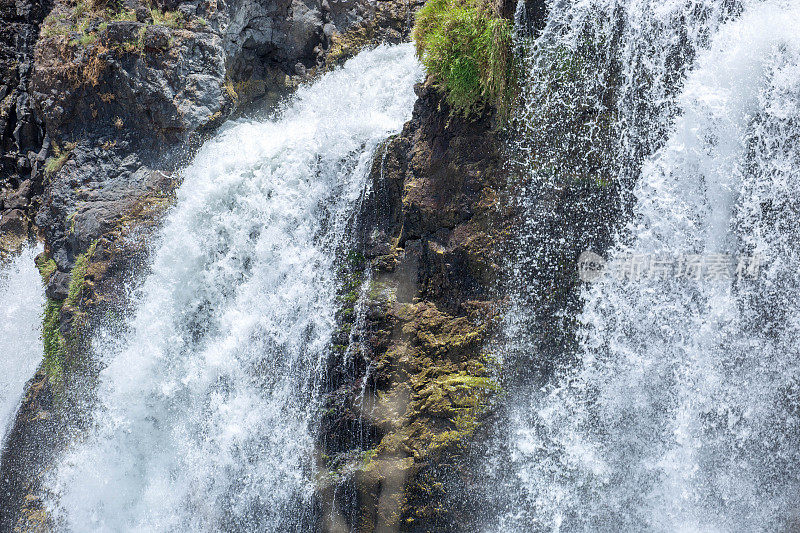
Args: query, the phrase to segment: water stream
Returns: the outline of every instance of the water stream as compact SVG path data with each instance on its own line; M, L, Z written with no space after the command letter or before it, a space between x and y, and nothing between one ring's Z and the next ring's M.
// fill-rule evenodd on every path
M0 265L0 301L2 305L0 312L0 366L2 373L0 380L0 447L4 444L5 438L13 423L14 417L19 407L26 383L33 375L42 358L42 346L40 338L40 325L44 302L44 293L39 274L34 263L34 258L42 249L30 246L26 248L7 263Z
M364 52L337 70L302 88L273 120L232 122L206 144L183 174L184 180L155 248L150 274L135 296L136 314L126 319L128 332L122 335L107 327L94 341L95 352L104 365L97 394L99 401L90 433L73 443L48 484L52 512L64 529L78 531L308 531L314 475L314 429L319 416L318 397L334 325L336 251L350 238L351 222L368 185L367 176L376 146L409 119L415 97L412 86L422 75L410 44Z
M620 66L619 88L613 107L615 154L602 165L612 180L636 176L629 222L616 236L602 277L583 286L574 348L565 352L547 378L528 381L511 394L502 458L494 458L498 509L487 529L499 531L789 531L797 527L800 492L800 413L797 408L800 374L800 259L796 227L800 171L800 6L797 2L627 2L573 2L568 27L583 16L612 20L619 39L608 56ZM522 290L508 320L510 362L537 365L539 337L549 333L538 330L529 304L537 298ZM541 248L532 247L519 253L519 271L525 272L525 262L541 257ZM671 42L683 50L680 61L666 61ZM606 149L591 138L583 142L599 151ZM572 38L561 26L556 40ZM539 247L554 246L547 238L536 241ZM648 13L644 20L629 13ZM664 21L680 20L674 28Z

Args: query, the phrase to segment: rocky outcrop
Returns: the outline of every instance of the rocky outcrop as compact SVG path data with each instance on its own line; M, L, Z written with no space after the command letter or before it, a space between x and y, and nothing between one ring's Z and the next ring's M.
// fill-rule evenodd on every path
M370 13L361 3L344 3L332 12L325 2L304 2L298 0L263 4L239 1L223 4L204 2L182 2L151 7L131 1L119 12L109 12L110 7L84 6L58 3L48 17L36 49L36 62L31 92L52 148L47 167L49 182L37 222L46 232L46 240L59 272L67 273L75 260L95 240L116 226L124 215L164 175L170 175L188 156L187 150L237 108L266 95L276 98L323 64L332 37L353 26L363 22ZM65 289L62 285L50 289L52 295ZM59 276L52 283L64 282L66 276Z
M481 473L485 471L485 454L492 443L491 433L504 426L504 397L521 385L543 380L576 339L574 315L580 310L577 258L587 249L605 252L622 216L620 183L565 156L560 161L563 166L553 179L540 179L529 154L517 154L504 140L504 132L524 138L514 125L501 129L491 108L468 118L452 114L442 93L430 81L417 87L418 97L412 120L376 154L371 192L362 212L359 254L344 277L340 337L329 370L329 389L320 441L320 529L328 531L482 531L492 513ZM533 353L513 354L514 343L505 341L498 321L511 294L519 295L514 302L529 311L530 323L521 324L527 338L537 340ZM532 34L541 28L544 4L526 1L522 22ZM557 126L580 129L587 119L584 115ZM510 14L508 2L500 12Z
M119 6L86 0L76 3L57 2L43 24L42 36L35 45L35 64L26 96L33 104L33 118L43 124L43 137L47 162L32 185L46 191L36 221L46 232L45 239L58 271L67 274L74 260L96 239L112 229L163 175L171 175L186 159L194 145L232 113L258 98L276 99L323 67L370 44L386 40L398 41L407 36L417 2L355 0L342 2L286 0L261 4L240 0L225 3L196 1L148 3L131 0ZM53 294L64 291L65 286L51 288Z
M499 271L501 244L508 221L497 207L508 180L508 167L504 165L500 135L493 126L491 112L471 121L451 115L441 93L429 85L420 85L413 117L401 134L389 140L376 158L371 195L362 213L362 253L368 268L360 306L345 329L351 342L352 366L331 365L331 387L321 439L323 463L329 475L320 495L325 526L330 529L343 523L358 531L422 531L453 530L458 513L447 490L468 474L468 462L455 459L466 455L499 387L494 379L494 359L487 344L494 328L499 303L493 291Z
M50 1L40 1L4 0L0 5L0 154L0 259L6 252L18 249L19 245L33 233L32 218L38 207L38 196L42 191L41 175L47 148L43 146L44 134L41 122L35 113L28 89L33 69L33 51L41 23L50 7Z

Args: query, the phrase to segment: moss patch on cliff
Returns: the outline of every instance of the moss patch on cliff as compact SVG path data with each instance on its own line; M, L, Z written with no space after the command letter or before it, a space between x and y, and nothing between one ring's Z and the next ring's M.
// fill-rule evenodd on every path
M42 337L44 352L44 356L43 367L51 386L60 388L63 384L63 365L66 342L60 330L60 321L63 302L48 298L43 317L42 332Z
M424 527L442 518L443 510L438 508L436 491L442 487L438 471L439 464L463 453L499 390L492 376L491 360L481 351L489 333L491 316L453 316L440 310L431 302L403 303L386 301L395 325L391 334L394 339L375 363L374 375L378 388L365 413L383 434L376 446L364 454L364 463L356 470L365 514L360 517L359 531L371 531L377 527L402 528ZM383 292L391 301L393 292Z
M49 157L45 163L44 168L46 174L49 178L60 170L69 158L77 143L66 143L63 149L55 142L53 144L53 154Z
M453 112L468 116L478 111L487 104L495 107L505 117L516 94L516 79L512 49L513 39L512 22L499 16L493 3L483 0L429 0L417 14L413 35L416 45L417 53L435 84L444 91Z
M57 268L55 261L44 253L42 253L35 258L35 263L42 279L43 284L46 285Z
M87 251L76 259L70 274L70 282L66 299L62 301L48 298L43 316L42 329L42 337L44 352L44 358L43 367L50 385L57 391L63 388L66 362L69 358L70 347L77 343L84 320L84 314L81 310L80 302L84 287L87 270L96 246L96 242L91 245ZM55 270L56 265L52 260L43 255L36 259L43 280L49 280ZM64 312L69 312L71 319L71 329L65 334L62 330L62 316Z

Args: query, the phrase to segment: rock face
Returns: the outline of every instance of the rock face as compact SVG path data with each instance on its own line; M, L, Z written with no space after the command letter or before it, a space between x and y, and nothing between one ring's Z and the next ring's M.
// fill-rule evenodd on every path
M259 97L277 97L322 66L333 39L372 24L376 11L371 2L339 2L333 11L326 2L300 0L262 3L239 0L230 3L204 2L167 3L150 9L137 2L129 2L121 13L92 15L91 10L79 13L79 6L58 2L49 15L36 48L31 94L51 147L46 174L49 181L36 224L46 231L46 241L59 272L68 272L77 256L84 252L91 243L117 226L127 211L186 159L192 146L238 108ZM404 35L397 30L397 41ZM378 3L395 6L397 2Z
M33 69L33 51L41 23L50 8L50 2L4 0L0 5L0 151L3 155L0 159L0 258L6 251L16 249L32 232L31 220L38 206L37 197L41 191L41 173L47 150L43 145L44 134L41 122L35 113L28 89Z
M576 176L566 158L561 178L543 187L522 155L523 166L494 123L491 109L469 119L451 115L443 95L429 83L420 86L412 120L378 152L372 174L373 183L360 217L360 245L343 283L340 338L330 364L326 414L320 434L321 485L318 496L322 531L483 531L493 512L486 508L485 480L481 478L492 431L505 426L502 397L552 371L556 357L575 341L575 323L571 319L580 308L577 259L584 250L605 251L622 216L619 184L590 173ZM515 303L531 309L528 338L539 340L536 353L526 353L520 365L514 353L493 353L504 343L498 321L510 293L530 296ZM533 33L541 28L544 4L527 1L525 26ZM500 372L500 355L505 364L516 365ZM509 265L521 266L520 272L509 273ZM532 290L519 291L515 284L524 284ZM513 198L526 198L523 206Z
M501 139L492 127L490 113L473 121L451 116L441 94L428 85L420 85L413 117L400 135L388 141L374 163L372 193L362 215L362 251L368 267L366 300L352 325L351 341L355 340L351 367L332 364L328 414L321 437L323 460L333 481L322 489L323 515L328 527L343 522L358 531L453 531L470 512L455 505L451 489L469 490L466 455L490 408L498 386L493 377L494 360L487 346L499 306L493 290L498 276L503 229L509 222L498 209L498 200L508 182L508 167L504 164Z

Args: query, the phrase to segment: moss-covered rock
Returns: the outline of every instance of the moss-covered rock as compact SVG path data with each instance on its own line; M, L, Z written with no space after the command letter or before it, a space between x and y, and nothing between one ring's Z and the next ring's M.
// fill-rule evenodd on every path
M372 174L374 182L360 218L360 246L368 267L360 289L351 293L359 296L360 317L356 318L348 349L357 363L347 372L332 372L321 437L323 479L327 479L319 494L326 524L345 523L357 531L392 529L403 531L436 531L451 528L457 510L449 502L455 495L447 493L454 479L469 474L468 456L500 390L494 378L496 369L489 342L494 332L499 307L493 291L499 269L499 247L504 238L506 222L498 207L498 198L509 178L491 112L469 119L451 114L444 95L432 84L417 87L419 96L412 120L380 150Z
M130 278L130 265L142 263L148 252L147 239L174 198L175 181L161 175L161 180L116 217L114 224L75 258L68 276L68 286L63 299L48 297L42 319L43 364L28 384L19 414L10 434L2 464L1 489L9 496L4 499L7 504L15 503L18 507L5 509L0 518L0 527L14 527L21 531L50 531L53 525L45 511L39 486L42 474L67 440L69 432L80 428L85 421L80 418L82 405L92 393L90 383L96 376L96 367L88 357L92 328L100 317L123 313L126 306L124 285ZM57 266L46 250L35 259L45 286L58 274Z

